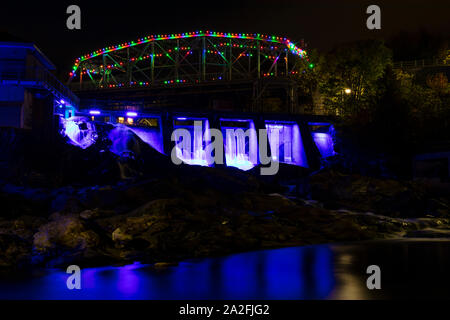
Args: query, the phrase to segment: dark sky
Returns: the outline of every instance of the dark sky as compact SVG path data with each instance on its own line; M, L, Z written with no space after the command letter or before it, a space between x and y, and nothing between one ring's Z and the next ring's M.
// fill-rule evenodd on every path
M205 30L212 30L224 32L261 33L284 36L296 41L304 38L310 47L326 50L339 43L373 37L387 38L402 31L414 32L423 29L445 36L450 36L450 0L291 0L264 0L182 1L167 0L127 1L76 1L78 0L52 2L46 1L34 1L30 4L19 0L2 1L0 5L0 31L5 31L35 42L60 69L68 72L72 62L76 57L103 47L133 40L151 34ZM381 6L382 20L382 31L369 31L366 27L366 7L372 3ZM66 9L71 3L81 6L82 30L67 30L66 25Z

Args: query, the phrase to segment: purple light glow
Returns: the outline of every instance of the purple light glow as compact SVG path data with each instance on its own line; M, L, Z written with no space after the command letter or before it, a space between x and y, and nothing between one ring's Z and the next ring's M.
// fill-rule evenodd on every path
M127 126L119 124L115 126L115 128L111 130L108 134L109 139L112 143L110 147L110 151L118 156L122 156L131 153L137 154L139 151L139 142L135 138L133 133Z
M127 111L126 116L131 117L136 117L137 115L137 113L135 112L128 112Z
M335 154L334 150L334 146L331 134L327 133L315 132L316 133L312 133L313 137L313 139L322 157L325 158L332 156Z
M85 118L81 117L73 117L66 119L62 119L63 133L69 140L70 143L79 147L85 149L94 144L97 138L97 133L94 124L90 122Z
M258 148L257 136L254 123L252 120L236 119L221 119L221 121L240 122L244 122L248 124L247 129L225 126L220 126L225 137L224 141L225 147L225 158L227 166L235 167L245 171L249 170L255 166L258 162L257 158ZM245 131L251 129L246 136Z
M266 127L273 160L288 164L292 164L304 167L308 167L306 155L304 149L298 124L294 122L288 122L266 121Z
M142 140L156 150L162 154L164 154L163 135L161 131L162 130L156 131L151 129L135 127L129 127L129 129L133 132Z
M98 110L91 110L88 112L92 115L99 115L102 113Z
M228 118L226 119L222 118L219 120L224 121L240 122L246 122L250 123L251 121L253 124L253 120L247 119L234 119Z
M202 126L188 125L174 125L174 129L185 129L189 131L191 135L191 141L184 141L183 136L175 132L176 144L176 151L177 157L187 164L194 165L209 166L204 146L208 145L211 141L209 122L207 119L191 118L184 118L184 120L193 120L196 122L201 122ZM178 117L177 120L181 120Z

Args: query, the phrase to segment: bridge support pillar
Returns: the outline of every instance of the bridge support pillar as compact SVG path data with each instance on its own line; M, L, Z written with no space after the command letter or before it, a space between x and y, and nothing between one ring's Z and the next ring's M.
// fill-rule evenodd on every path
M299 112L298 107L298 94L297 85L293 83L290 83L286 89L287 94L288 108L289 109L288 112L291 113L297 113Z
M262 112L262 85L260 80L256 80L253 84L252 104L252 112Z

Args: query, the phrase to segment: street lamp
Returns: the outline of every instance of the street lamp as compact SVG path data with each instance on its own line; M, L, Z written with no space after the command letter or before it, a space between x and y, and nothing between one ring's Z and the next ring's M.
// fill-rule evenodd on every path
M344 91L346 95L347 93L347 95L351 93L353 91L349 88L345 88Z

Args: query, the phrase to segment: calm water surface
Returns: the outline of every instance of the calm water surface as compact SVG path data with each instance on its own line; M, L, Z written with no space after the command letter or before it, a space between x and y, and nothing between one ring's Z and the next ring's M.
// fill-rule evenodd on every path
M370 299L413 298L450 298L450 240L413 240L380 241L352 244L317 245L250 252L215 258L187 261L166 269L158 270L150 266L137 263L126 266L82 269L82 290L67 290L66 281L69 275L63 271L54 269L35 271L31 274L0 276L0 299ZM373 264L380 266L382 274L381 280L382 290L371 290L366 289L366 267Z

